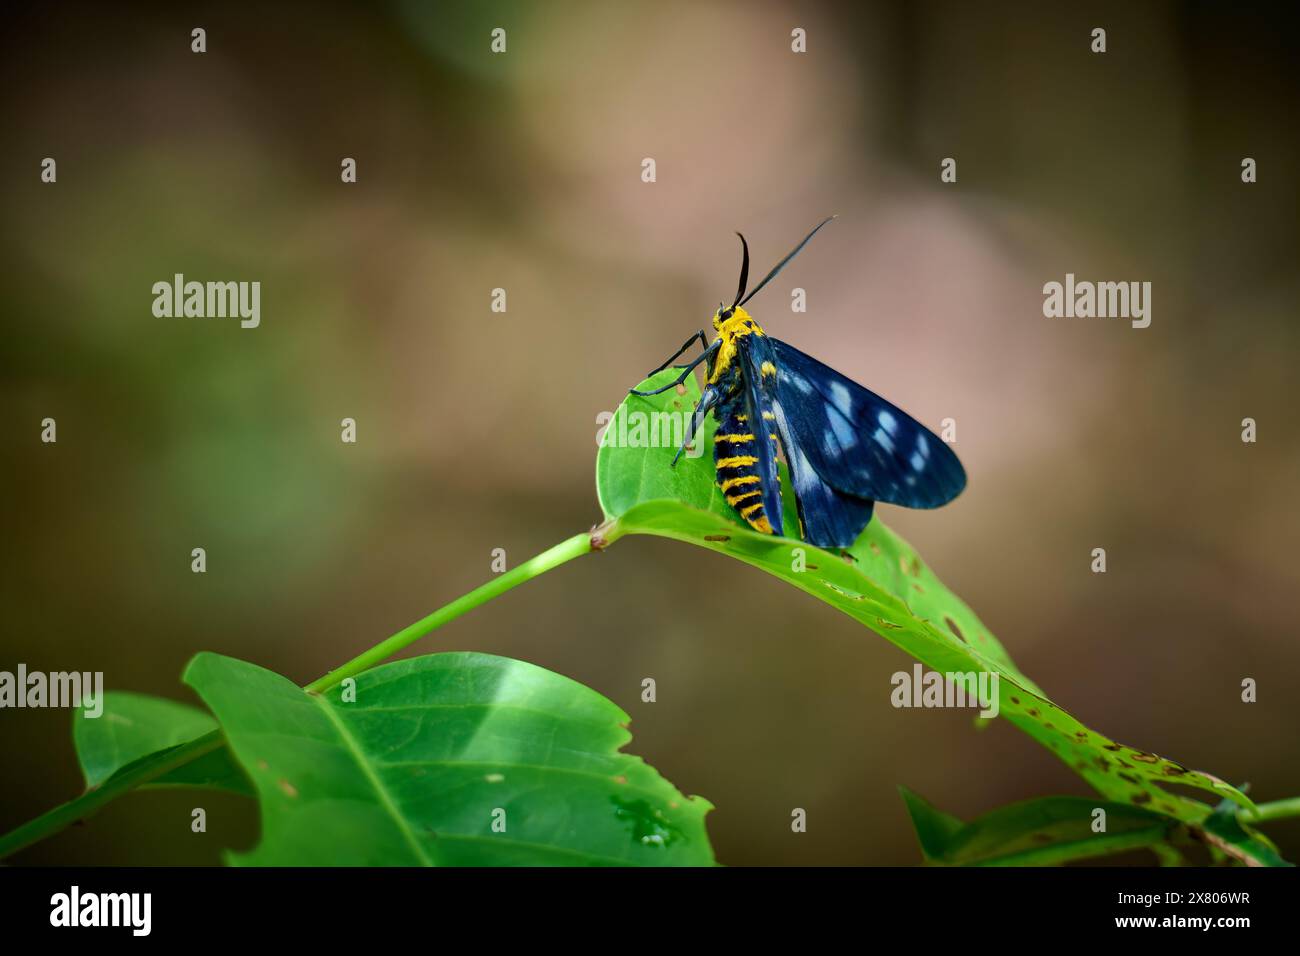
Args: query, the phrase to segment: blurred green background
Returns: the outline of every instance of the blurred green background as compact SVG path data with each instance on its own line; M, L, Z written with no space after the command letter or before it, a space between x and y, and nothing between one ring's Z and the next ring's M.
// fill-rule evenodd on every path
M515 564L599 519L592 479L598 419L733 292L742 229L763 271L825 214L841 216L752 307L767 328L936 425L951 416L971 483L955 504L933 513L878 509L1002 640L1021 667L1079 719L1118 739L1251 787L1261 801L1300 794L1300 650L1293 599L1300 588L1297 417L1297 62L1272 8L1210 3L1089 4L461 3L436 4L63 6L7 11L3 72L4 556L2 669L104 670L108 686L192 700L178 673L201 648L249 659L304 682L488 578L494 547ZM708 796L717 856L729 864L916 864L920 856L895 787L902 783L962 817L1022 798L1089 791L1062 763L1005 724L976 733L968 713L891 709L889 676L912 660L830 608L723 557L664 540L631 538L492 602L411 650L475 649L529 660L589 684L632 713L632 747L686 792ZM24 863L208 863L257 839L256 808L231 796L161 792L130 795L87 823L14 858ZM80 791L67 711L0 711L3 831ZM1082 279L1152 281L1153 324L1043 318L1041 286L1069 272ZM151 285L180 271L190 279L262 281L262 323L153 317ZM1270 827L1288 857L1300 858L1300 825ZM190 807L208 808L208 834L190 833ZM340 184L341 158L357 158L359 183ZM1091 548L1107 548L1109 573L1089 572ZM357 419L358 444L339 442L341 418ZM58 184L38 181L43 157L57 158ZM207 548L208 573L190 573L191 548ZM58 419L58 444L39 443L44 417ZM1259 183L1240 182L1242 157L1258 160ZM1108 29L1108 53L1089 52L1094 26ZM507 29L507 54L489 52L489 31ZM939 182L942 158L958 160L958 183ZM1259 702L1239 702L1244 677L1259 681ZM790 833L793 807L808 810L808 833ZM808 313L790 312L792 287L807 289ZM640 703L642 678L657 679L658 703ZM1258 444L1239 441L1245 416L1258 420ZM194 26L207 29L207 54L189 52ZM508 312L489 311L494 287L507 289ZM807 54L790 52L793 28L807 30ZM658 182L641 182L642 158L656 159Z

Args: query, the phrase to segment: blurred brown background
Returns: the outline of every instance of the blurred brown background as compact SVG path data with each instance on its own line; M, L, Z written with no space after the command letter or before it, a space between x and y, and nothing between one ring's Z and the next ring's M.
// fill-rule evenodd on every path
M771 3L465 3L374 6L61 6L8 12L3 71L4 556L2 668L104 670L109 686L193 700L177 676L198 649L234 654L304 682L488 578L493 547L515 564L599 519L592 481L597 416L698 327L734 288L741 228L763 271L825 214L841 216L752 307L760 322L927 421L955 417L969 490L941 512L879 511L979 613L1017 660L1061 705L1106 734L1242 784L1262 801L1300 794L1300 635L1295 624L1300 456L1296 440L1297 64L1278 13L1248 4L880 3L841 8ZM732 864L916 864L920 856L895 788L902 783L962 817L1042 794L1089 792L1062 763L1005 724L977 734L967 713L892 710L888 676L912 660L845 616L736 562L665 540L630 538L504 596L412 650L476 649L530 660L593 686L632 713L632 747L680 787L716 803L709 825L720 860ZM257 839L255 807L232 797L139 793L14 860L29 863L210 862ZM0 711L3 831L80 790L66 711ZM180 272L193 279L262 281L262 324L153 317L151 284ZM1081 279L1152 281L1153 322L1043 318L1041 286L1069 271ZM1269 829L1292 860L1300 856L1296 821ZM209 833L189 832L193 805L208 807ZM359 183L339 183L341 158L358 159ZM1107 548L1109 573L1089 573L1091 548ZM58 445L38 441L43 417L58 419ZM208 573L190 573L190 548L207 548ZM1242 678L1259 680L1259 703L1239 702ZM341 418L358 420L359 443L339 442ZM508 53L489 53L489 30L507 29ZM57 185L39 183L43 157L58 159ZM808 313L790 313L791 287L807 288ZM791 808L808 809L808 833L790 833ZM958 160L958 183L939 183L942 158ZM190 53L192 27L207 29L208 53ZM1089 52L1094 26L1107 28L1108 53ZM1259 183L1240 182L1244 156L1258 160ZM508 290L508 313L489 311L492 288ZM1258 420L1258 444L1239 441L1245 416ZM645 676L658 680L658 703L639 702ZM807 30L807 54L790 52L792 28ZM641 183L642 158L656 159L658 182Z

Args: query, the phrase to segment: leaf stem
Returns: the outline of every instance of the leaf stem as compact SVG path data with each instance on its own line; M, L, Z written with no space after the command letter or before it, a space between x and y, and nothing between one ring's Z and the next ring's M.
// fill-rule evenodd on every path
M318 693L375 666L441 626L509 590L593 549L593 539L596 533L594 528L593 532L578 534L506 572L412 624L303 688L310 693ZM599 546L603 547L607 540L601 537Z
M55 808L0 837L0 859L53 835L89 816L117 797L219 748L224 743L220 731L214 730L184 744L155 753L126 766L98 787L90 789L80 796Z
M447 623L509 590L592 550L601 550L622 535L622 529L615 522L607 522L589 531L576 535L506 572L405 628L306 686L304 691L318 693L379 664L394 654ZM222 746L225 738L216 730L178 746L152 754L124 767L97 788L55 808L0 837L0 859L53 835L90 815L121 794L152 781Z
M1262 804L1257 804L1253 811L1239 808L1238 815L1240 820L1245 823L1254 824L1296 816L1300 816L1300 796Z

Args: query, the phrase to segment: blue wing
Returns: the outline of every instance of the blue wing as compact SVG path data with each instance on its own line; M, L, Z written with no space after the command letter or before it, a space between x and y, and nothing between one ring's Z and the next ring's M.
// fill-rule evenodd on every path
M920 423L890 403L790 345L766 336L776 369L776 402L782 422L783 442L793 471L793 447L827 485L839 492L861 499L871 499L914 508L934 508L949 502L965 488L965 471L950 447Z
M744 449L753 453L757 459L753 466L761 481L763 511L776 535L784 535L782 503L776 455L776 443L769 438L775 426L776 381L774 377L762 375L759 366L764 359L760 358L752 370L747 367L742 378L744 386L740 404L755 441ZM750 356L742 344L753 335L741 339L740 351L748 363Z
M754 429L754 434L763 439L774 426L781 439L796 500L802 539L822 548L844 548L852 545L872 518L873 501L836 490L820 476L794 434L790 414L781 401L780 374L771 340L765 336L746 336L738 341L738 349L745 363L744 376L748 405L759 413L750 420L763 420L763 430ZM778 497L774 503L765 503L768 514L779 514L779 490L773 481Z

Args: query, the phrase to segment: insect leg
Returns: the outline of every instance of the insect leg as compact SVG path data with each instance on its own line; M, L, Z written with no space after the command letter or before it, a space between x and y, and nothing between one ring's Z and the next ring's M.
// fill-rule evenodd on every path
M652 396L663 392L682 384L696 366L710 357L716 350L719 344L716 342L687 365L677 367L682 368L681 374L673 381L657 389L646 391L634 389L629 390L630 394L641 396Z
M647 377L656 374L666 368L676 359L680 356L698 339L702 347L707 350L708 344L704 331L700 330L694 335L687 339L681 348L655 369L648 373Z
M705 388L693 413L689 424L684 434L683 442L673 459L671 466L675 466L683 453L694 438L709 411L718 401L720 397L720 391L714 385L710 385Z

